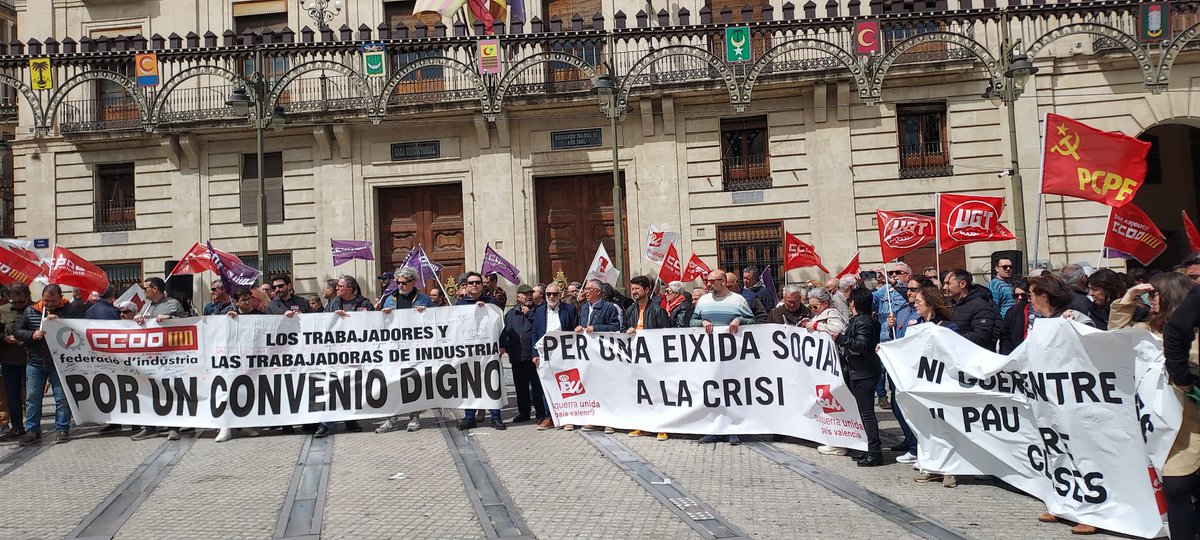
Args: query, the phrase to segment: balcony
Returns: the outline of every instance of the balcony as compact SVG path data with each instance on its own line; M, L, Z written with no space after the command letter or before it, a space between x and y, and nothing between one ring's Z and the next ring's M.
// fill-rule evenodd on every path
M729 157L722 159L723 181L724 191L737 191L767 189L772 188L771 172L769 162L769 156L759 155L745 157Z
M900 145L900 163L899 172L900 178L921 178L947 176L953 176L953 170L949 157L948 149L941 143L923 143L910 145Z
M107 201L95 203L94 223L96 232L102 232L132 230L136 228L136 214L134 200L132 198L122 201Z
M102 131L111 131L140 129L142 125L141 113L135 101L127 96L120 97L68 100L64 101L60 113L59 129L63 133Z

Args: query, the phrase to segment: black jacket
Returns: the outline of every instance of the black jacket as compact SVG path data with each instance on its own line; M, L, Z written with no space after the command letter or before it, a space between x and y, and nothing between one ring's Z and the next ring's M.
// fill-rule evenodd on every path
M1193 287L1189 292L1182 303L1167 321L1163 331L1165 366L1171 383L1183 386L1193 385L1198 382L1197 377L1189 370L1189 357L1195 335L1195 329L1200 326L1200 287Z
M1025 339L1027 320L1026 309L1028 301L1018 301L1007 311L1000 326L999 349L1000 354L1009 354Z
M992 295L988 288L979 284L972 284L968 290L967 296L953 305L955 314L952 321L959 327L958 333L972 342L988 350L994 350L996 341L1000 334L998 324L998 307L992 303Z
M365 298L360 295L356 295L352 300L344 300L339 296L335 296L325 307L325 312L334 312L341 310L348 312L361 311L375 311L371 301Z
M683 295L684 300L673 308L669 314L674 328L686 328L690 327L690 322L694 308L694 304L691 301L690 295Z
M47 333L42 340L33 340L33 333L41 328L42 314L41 310L44 300L37 303L29 306L18 316L12 333L16 339L25 345L28 362L44 368L49 368L53 366L53 359L50 353L46 340L55 338ZM64 319L82 318L78 305L65 305L58 310L50 313Z
M534 353L533 344L534 324L533 326L534 309L530 309L528 312L522 313L519 305L508 311L504 317L504 327L500 336L499 345L508 355L510 362L531 361Z
M648 301L644 314L643 329L653 329L672 328L674 325L671 318L663 308L656 301L655 303L652 299ZM623 332L637 327L638 317L638 306L636 302L624 310L622 322L623 322Z
M1072 300L1068 307L1073 310L1085 315L1091 315L1091 309L1093 304L1089 297L1087 292L1079 289L1072 288Z
M849 321L846 328L835 341L843 351L843 364L847 372L846 379L852 381L872 378L878 376L882 373L881 363L875 349L879 345L880 325L870 314L860 314L852 317Z

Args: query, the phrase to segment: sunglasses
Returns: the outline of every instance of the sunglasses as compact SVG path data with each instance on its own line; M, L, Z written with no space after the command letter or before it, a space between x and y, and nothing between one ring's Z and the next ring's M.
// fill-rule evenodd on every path
M465 282L468 285L482 285L484 281L474 280L469 280Z
M1013 268L1013 265L1009 264L1011 265L999 265L998 268L1006 270L1008 270Z
M286 287L288 285L284 284L279 284L271 286L275 289L281 289Z
M399 280L396 282L400 285L406 285L413 282L413 280L402 280L404 281Z
M1019 300L1023 300L1028 298L1028 293L1014 293L1014 298Z
M900 275L906 275L909 273L908 272L900 270L892 270L894 271L890 271L886 274L890 277L894 277Z
M551 297L556 297L561 296L561 293L557 292L549 292L544 294L546 295L544 296Z
M210 288L210 292L215 292L219 290L222 290L222 288L218 287L212 287L214 288Z

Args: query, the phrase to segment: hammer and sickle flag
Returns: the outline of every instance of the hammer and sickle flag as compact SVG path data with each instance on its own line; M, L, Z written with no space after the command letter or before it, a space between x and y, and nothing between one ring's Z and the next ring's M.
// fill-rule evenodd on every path
M54 87L53 80L53 75L51 67L50 58L31 58L29 62L31 85L34 90L49 90Z
M1042 193L1063 195L1091 200L1118 208L1130 203L1144 181L1147 168L1145 159L1151 144L1118 132L1107 132L1099 130L1067 117L1050 113L1045 116L1043 138Z
M859 21L855 23L855 28L856 54L864 56L868 56L881 54L882 50L879 32L879 22L875 20Z

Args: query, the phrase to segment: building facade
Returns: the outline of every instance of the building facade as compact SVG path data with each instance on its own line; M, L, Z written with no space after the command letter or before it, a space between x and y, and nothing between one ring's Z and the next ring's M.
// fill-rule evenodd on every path
M478 267L487 244L521 268L528 282L582 278L599 241L614 251L613 158L623 190L623 241L630 273L656 272L640 255L649 225L681 233L680 255L698 254L712 267L773 266L779 276L785 231L813 244L834 273L859 250L865 267L881 267L874 211L880 209L932 214L938 191L1006 196L1005 221L1023 240L969 246L938 256L930 246L905 258L914 266L965 267L981 276L990 270L993 251L1039 249L1039 263L1098 262L1108 208L1093 202L1038 194L1042 120L1049 111L1153 142L1148 181L1135 200L1169 236L1170 249L1155 264L1171 265L1188 252L1178 212L1197 216L1196 171L1200 163L1198 2L1175 2L1151 14L1168 27L1153 41L1142 41L1151 15L1133 1L1031 2L981 0L777 2L689 1L663 9L634 1L528 0L525 21L514 12L495 23L501 51L497 74L480 73L479 47L484 23L412 13L413 1L350 0L321 14L312 1L256 0L16 0L18 38L0 47L0 83L14 89L19 111L13 144L16 235L61 244L102 266L119 285L157 274L199 240L258 264L256 119L239 114L226 101L239 88L263 107L269 273L292 273L301 292L316 293L325 278L344 273L366 277L395 266L419 244L451 274ZM330 239L373 240L377 259L332 267ZM881 52L858 55L855 30L858 21L878 21ZM158 82L139 86L136 54L155 52ZM1005 74L1021 53L1038 69L1026 83ZM748 27L747 52L726 50L728 27ZM616 85L615 105L603 106L592 88L605 75ZM788 281L824 277L813 267L788 273ZM1019 194L1012 177L1014 165L1024 185ZM980 95L990 85L1000 105Z

